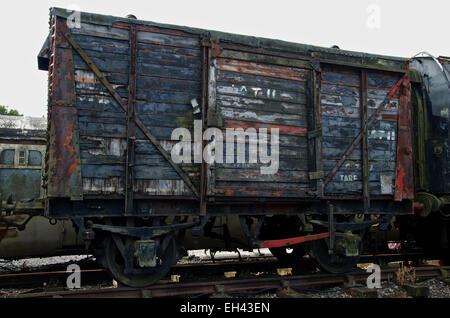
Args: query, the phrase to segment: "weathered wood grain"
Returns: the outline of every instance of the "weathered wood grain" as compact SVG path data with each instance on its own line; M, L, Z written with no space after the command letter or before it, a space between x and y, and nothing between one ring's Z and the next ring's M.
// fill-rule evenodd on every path
M305 116L288 114L282 114L273 112L249 110L237 109L229 107L221 107L220 111L224 119L229 120L234 120L267 124L302 127L307 128L307 122Z
M308 171L279 171L272 175L262 175L259 169L252 170L242 169L238 169L234 168L230 169L222 168L224 169L218 169L216 173L216 180L221 181L244 181L273 182L296 183L309 183Z
M232 107L241 109L246 110L261 110L269 112L284 114L292 114L296 115L301 114L304 116L309 116L303 114L307 114L307 109L306 104L298 104L286 102L281 102L254 98L250 98L235 96L222 95L218 95L216 101L217 105L220 107Z
M236 72L254 75L257 75L271 77L284 79L300 81L306 81L307 71L302 69L286 67L271 65L267 65L256 63L235 60L229 59L218 58L217 61L218 67L220 70Z

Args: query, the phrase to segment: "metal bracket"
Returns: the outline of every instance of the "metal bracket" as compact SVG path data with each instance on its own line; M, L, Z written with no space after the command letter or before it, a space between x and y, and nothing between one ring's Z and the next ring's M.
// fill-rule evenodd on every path
M209 221L210 217L208 217L204 216L206 217L201 217L201 222L199 225L192 228L191 229L191 233L193 237L200 237L202 234L203 229L208 221Z
M95 224L90 221L90 227L96 229L122 235L135 237L149 239L164 235L180 230L190 228L198 224L196 222L192 222L181 224L177 224L164 226L146 227L134 227L116 226L99 224Z
M379 229L383 231L388 229L388 227L392 221L392 220L394 216L393 214L389 214L385 216L385 220L383 217L383 219L380 223L380 225Z
M348 231L357 231L366 229L380 222L376 221L363 221L365 222L351 223L334 223L334 227L335 231L345 232ZM315 220L310 220L309 222L320 226L328 228L328 222L326 222Z
M321 71L320 60L318 58L314 58L310 63L313 70L320 73Z
M157 252L159 245L157 241L151 240L142 240L140 241L136 241L134 245L134 256L136 256L138 263L140 267L157 267Z
M322 130L321 128L316 130L310 131L307 133L308 137L308 139L319 138L317 137L322 137Z
M81 232L84 240L87 241L93 240L95 237L95 233L91 229L87 229L84 224L84 218L80 217L76 217L78 218L73 218L72 220L77 226Z
M253 247L258 246L254 244L254 243L256 239L259 235L265 216L261 216L259 217L257 226L252 236L247 225L245 222L245 216L239 216L239 220L241 225L241 227L246 237L248 244Z

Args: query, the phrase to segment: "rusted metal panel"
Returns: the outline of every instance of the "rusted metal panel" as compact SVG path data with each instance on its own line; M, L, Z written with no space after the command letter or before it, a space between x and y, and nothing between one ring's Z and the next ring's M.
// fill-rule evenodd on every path
M73 54L68 42L61 36L67 32L67 27L65 20L56 18L52 27L51 42L52 58L50 62L49 81L50 88L49 103L49 138L48 136L49 149L47 154L46 189L48 197L62 197L69 198L73 200L81 200L83 195L82 191L81 170L79 148L78 123L78 115L76 105L76 99L74 83L74 77Z
M414 181L413 158L413 151L411 125L412 119L410 99L410 89L409 72L405 74L400 91L398 123L397 161L396 168L395 191L395 201L401 201L405 199L414 199Z

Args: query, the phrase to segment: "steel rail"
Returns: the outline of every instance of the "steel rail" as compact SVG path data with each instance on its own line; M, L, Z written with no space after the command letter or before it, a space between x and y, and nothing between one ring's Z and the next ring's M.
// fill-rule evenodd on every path
M170 270L169 275L176 274L183 274L187 272L204 276L204 273L214 274L219 272L252 270L255 271L262 271L273 270L277 268L282 268L289 267L305 269L305 273L311 267L312 263L310 259L301 259L296 265L287 265L278 261L275 257L267 255L239 259L240 258L216 258L214 263L212 260L205 260L198 263L191 263L177 264ZM57 285L65 282L69 274L62 266L60 269L40 272L25 272L0 274L0 288L15 288L40 287L47 285ZM423 253L401 253L399 254L387 253L385 254L362 255L360 259L360 263L366 263L375 262L380 259L390 262L397 261L406 261L417 260L423 258ZM85 285L89 283L101 283L111 278L105 269L97 268L95 264L88 263L88 268L81 269L82 284Z
M346 284L351 284L355 282L364 282L370 274L364 271L356 271L344 275L324 274L319 274L295 276L285 276L264 278L244 279L237 279L216 281L185 283L160 284L141 289L124 287L118 288L71 290L25 294L14 296L18 298L50 298L54 297L61 298L151 298L185 296L212 295L218 292L220 285L220 292L227 294L259 291L274 290L288 286L292 288ZM430 278L443 276L450 270L450 266L444 267L437 267L431 266L415 268L415 275L419 278ZM391 280L395 279L398 269L387 269L381 271L381 280Z

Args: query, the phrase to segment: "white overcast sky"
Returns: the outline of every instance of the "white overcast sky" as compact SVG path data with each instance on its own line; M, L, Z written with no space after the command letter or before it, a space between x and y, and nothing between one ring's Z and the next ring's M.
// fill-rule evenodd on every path
M272 38L301 43L329 47L335 44L343 49L395 56L410 57L422 51L427 51L434 55L450 56L450 46L448 38L450 11L450 1L435 0L409 1L393 0L387 1L383 0L325 1L318 0L298 1L277 0L273 1L229 0L214 1L178 0L123 0L119 1L109 0L60 0L11 1L5 0L0 3L2 14L0 20L1 43L0 58L0 105L6 105L16 109L27 116L46 116L47 88L47 72L37 70L37 55L48 33L48 9L53 6L65 8L76 5L83 11L124 17L128 14L133 14L143 20L196 27L241 34ZM380 10L379 20L373 5Z

